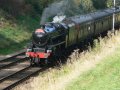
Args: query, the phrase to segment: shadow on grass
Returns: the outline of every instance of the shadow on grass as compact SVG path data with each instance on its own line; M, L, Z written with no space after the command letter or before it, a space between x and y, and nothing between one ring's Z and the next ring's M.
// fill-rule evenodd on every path
M13 53L20 50L25 48L26 45L29 40L25 40L19 43L15 42L15 41L5 37L6 36L4 36L0 34L0 44L1 42L0 47L0 55L6 55L12 53Z

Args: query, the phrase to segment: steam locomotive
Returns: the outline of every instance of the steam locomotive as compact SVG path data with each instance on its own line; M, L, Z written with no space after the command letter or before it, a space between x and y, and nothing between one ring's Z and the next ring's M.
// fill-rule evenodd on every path
M88 38L90 38L104 32L108 30L111 30L112 24L112 18L113 12L115 15L115 26L119 26L120 22L120 8L117 8L114 12L114 8L110 8L108 9L102 10L84 15L80 15L72 17L67 18L60 23L56 23L50 22L43 25L39 28L34 31L32 35L32 40L28 48L27 49L26 55L30 58L30 63L31 65L36 64L36 63L41 65L42 64L47 64L50 60L51 57L55 56L59 56L61 52L65 50L65 49L74 45L79 44L83 41Z

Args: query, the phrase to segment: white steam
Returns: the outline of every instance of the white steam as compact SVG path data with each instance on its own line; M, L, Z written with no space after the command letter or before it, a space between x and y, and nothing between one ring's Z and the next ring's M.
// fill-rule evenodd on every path
M48 7L46 8L45 9L43 12L41 20L41 22L39 23L44 24L46 22L47 22L48 19L57 15L58 15L64 14L65 11L64 6L66 6L66 4L67 0L65 1L55 2Z
M63 22L62 21L67 17L63 15L64 16L55 16L53 19L53 23Z
M52 3L51 5L46 8L45 9L43 12L41 20L41 22L39 23L44 24L46 21L47 23L47 20L51 18L51 17L55 17L55 19L57 19L53 21L58 21L58 23L60 19L60 21L65 18L64 15L69 16L71 16L77 14L75 13L79 11L78 7L75 3L74 0L60 0L62 1ZM54 16L59 16L57 17Z
M54 22L60 22L65 18L64 15L67 17L76 15L81 14L83 14L85 12L89 12L91 9L93 4L92 4L91 0L59 0L61 1L55 2L53 3L46 8L44 10L42 15L40 24L44 24L45 23L51 18L55 17L53 21Z

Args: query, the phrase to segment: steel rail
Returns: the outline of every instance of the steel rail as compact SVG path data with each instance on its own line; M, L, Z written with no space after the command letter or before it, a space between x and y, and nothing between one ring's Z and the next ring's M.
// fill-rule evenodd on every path
M0 83L13 76L29 68L31 66L28 66L14 73L4 77L0 79Z
M27 68L19 72L14 74L15 75L12 75L5 79L1 82L0 83L0 90L9 90L13 88L17 85L29 78L34 75L38 74L40 72L44 71L50 67L41 68L37 67L27 67Z
M25 58L13 60L9 60L4 62L0 62L0 70L11 66L17 63L22 62L27 60L28 58L25 57Z
M0 63L3 62L10 60L14 58L14 60L17 56L24 55L25 55L25 50L23 50L19 52L12 55L9 55L11 56L0 60Z

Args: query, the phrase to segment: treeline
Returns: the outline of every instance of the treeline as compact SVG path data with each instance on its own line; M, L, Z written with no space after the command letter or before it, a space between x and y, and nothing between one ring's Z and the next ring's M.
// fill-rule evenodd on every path
M48 5L54 1L55 0L0 0L0 9L1 9L7 12L8 13L13 15L14 16L22 15L26 14L31 15L36 14L40 14L38 15L42 14L43 9L48 6Z
M8 13L14 16L23 15L27 15L25 14L33 16L36 15L41 15L44 9L45 8L50 4L56 1L58 1L58 2L62 0L0 0L0 9L2 9ZM78 4L79 8L82 8L80 9L86 12L93 10L107 8L107 7L111 7L113 4L113 0L72 0L73 1ZM118 6L120 4L120 0L115 0L118 2L116 2ZM73 10L73 8L70 9ZM70 1L71 1L71 0L67 0Z
M68 1L68 2L65 9L67 9L65 11L65 15L68 16L72 16L78 14L84 14L92 12L98 10L107 8L112 7L113 7L113 0L62 0L64 1ZM120 5L120 0L116 0L116 6L119 5Z
M110 7L114 6L113 5L114 0L91 0L93 1L93 5L96 9L100 9ZM116 6L119 6L120 4L120 0L116 0Z
M103 9L108 8L113 6L113 1L115 0L73 0L78 3L81 8L85 9L89 7L88 11L91 7L93 10L93 8L97 10L99 9ZM119 6L120 4L120 0L116 0L116 6Z

